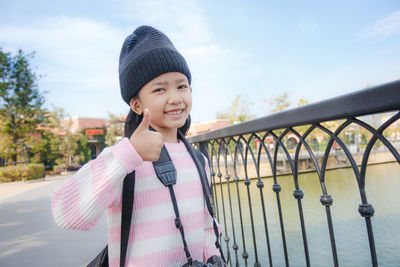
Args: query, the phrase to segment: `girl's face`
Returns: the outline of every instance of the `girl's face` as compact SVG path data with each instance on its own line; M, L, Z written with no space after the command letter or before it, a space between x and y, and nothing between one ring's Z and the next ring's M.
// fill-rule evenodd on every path
M150 125L156 130L162 134L176 134L176 130L184 125L185 122L190 113L192 105L192 91L189 85L186 75L179 72L170 72L161 75L155 78L145 85L139 92L137 97L131 100L130 105L133 111L138 114L142 114L145 108L149 109L151 116L151 120Z

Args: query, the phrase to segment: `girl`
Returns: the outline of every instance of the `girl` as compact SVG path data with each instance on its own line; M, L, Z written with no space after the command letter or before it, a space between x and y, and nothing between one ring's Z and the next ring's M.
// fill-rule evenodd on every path
M119 68L120 88L123 99L131 108L125 123L125 138L116 145L104 149L98 157L86 164L72 177L54 192L52 203L52 213L57 224L62 227L71 229L88 230L92 229L103 212L107 209L109 266L120 266L120 243L122 194L123 180L128 173L135 171L134 199L131 226L126 256L125 266L181 266L187 262L181 236L175 225L175 215L169 191L157 178L152 162L158 159L162 147L165 146L177 171L177 183L173 186L188 247L193 260L205 261L213 255L221 255L215 245L216 238L213 227L213 220L205 206L202 186L196 167L183 142L178 139L178 130L185 135L190 125L190 114L192 103L191 75L185 60L163 33L149 26L141 26L126 38L121 50ZM209 180L209 169L206 161L206 172ZM150 132L149 127L155 130Z

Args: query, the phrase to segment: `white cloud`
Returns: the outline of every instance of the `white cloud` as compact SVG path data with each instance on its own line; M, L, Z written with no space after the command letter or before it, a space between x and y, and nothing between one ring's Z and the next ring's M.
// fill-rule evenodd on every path
M127 0L124 1L123 16L132 21L152 25L166 33L174 42L178 49L181 47L202 44L209 42L210 38L207 21L204 12L203 2L196 0L176 0L172 1L164 0L142 1L131 1Z
M376 37L385 38L398 33L400 32L400 10L393 13L392 13L386 17L378 20L364 30L364 32L363 36L366 37Z
M56 83L58 82L63 83L67 82L85 85L89 87L104 87L115 83L115 74L117 70L119 51L123 37L121 31L105 23L82 18L62 17L50 17L33 23L29 25L0 25L0 36L2 36L0 42L10 47L19 47L27 51L37 51L37 55L43 62L43 66L39 71L45 73L47 80Z
M118 70L118 61L120 51L126 32L107 23L85 18L63 16L61 17L49 17L24 25L10 25L4 24L0 25L0 45L7 51L14 51L20 48L26 52L35 51L36 55L32 65L37 68L36 73L45 75L39 81L39 89L48 91L46 104L49 108L51 103L56 106L65 108L66 112L72 115L98 117L106 117L107 110L117 114L125 113L127 108L122 102L119 91Z
M235 86L233 77L246 78L247 75L258 75L260 72L254 72L252 65L245 63L253 57L251 51L236 51L230 47L223 47L217 43L216 39L212 37L212 33L205 13L204 2L197 0L179 0L169 1L165 0L145 1L130 1L128 0L124 2L124 17L135 23L151 25L163 31L172 41L177 49L180 51L187 61L191 70L193 78L193 93L194 103L192 113L192 117L195 122L215 119L216 112L223 110L225 106L230 104L226 101L232 95L234 95L238 88L232 88ZM206 104L209 108L203 109Z
M227 96L234 95L240 89L234 78L242 79L259 74L251 64L246 64L254 55L249 51L236 51L229 47L221 47L213 36L207 21L202 1L194 0L182 0L170 1L156 0L154 1L125 1L121 10L124 10L123 17L128 20L131 28L118 28L103 21L74 17L48 17L31 23L27 25L0 25L0 44L5 48L21 48L25 51L37 51L35 62L40 61L39 73L44 73L45 77L40 82L45 84L42 88L50 91L49 96L50 102L63 107L72 115L85 116L103 116L108 111L117 114L126 112L126 107L121 100L119 93L118 70L118 58L123 41L128 34L141 24L151 25L166 33L186 59L191 69L193 79L195 104L192 113L194 121L210 120L215 118L216 112L225 108ZM211 107L204 111L205 102Z

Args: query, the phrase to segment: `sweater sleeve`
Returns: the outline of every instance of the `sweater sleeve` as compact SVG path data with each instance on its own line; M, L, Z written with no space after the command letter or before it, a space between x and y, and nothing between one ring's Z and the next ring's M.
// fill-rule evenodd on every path
M131 144L128 138L124 138L117 144L111 147L106 148L93 160L82 166L78 172L64 183L53 193L52 202L52 212L55 222L62 228L74 229L87 231L92 229L95 225L98 219L105 209L111 205L115 200L120 199L122 191L123 180L126 175L134 170L144 162Z
M215 244L216 242L216 236L214 231L213 222L214 218L212 218L210 214L206 208L205 213L206 213L205 218L205 239L203 260L204 262L209 258L214 255L219 255L220 257L220 253ZM206 157L205 158L205 168L209 185L211 184L210 171L208 161ZM217 221L216 222L218 229L218 233L221 234L221 228Z

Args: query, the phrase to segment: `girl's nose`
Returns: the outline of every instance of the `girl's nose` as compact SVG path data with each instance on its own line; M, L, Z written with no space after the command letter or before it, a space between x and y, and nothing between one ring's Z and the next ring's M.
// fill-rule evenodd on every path
M181 96L177 93L171 93L168 99L168 103L171 104L178 104L182 102L183 100Z

